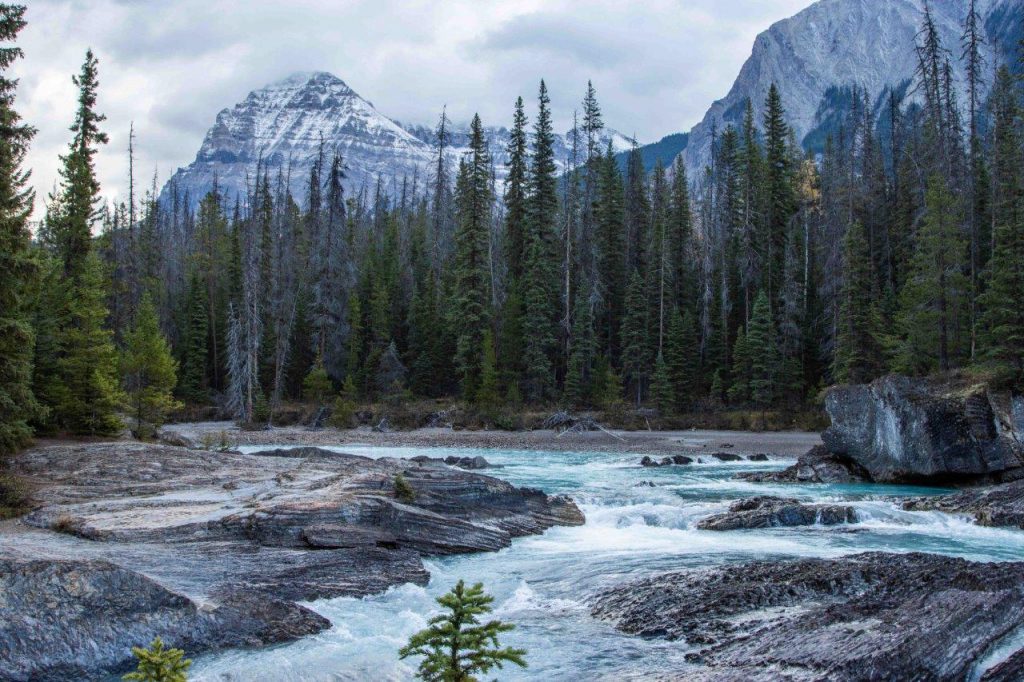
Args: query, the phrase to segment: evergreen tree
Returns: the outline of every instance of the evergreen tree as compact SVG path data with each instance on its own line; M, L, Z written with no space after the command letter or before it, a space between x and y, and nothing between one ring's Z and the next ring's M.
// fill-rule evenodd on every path
M118 360L111 332L103 327L107 316L105 301L105 279L98 256L91 252L86 255L80 271L63 294L62 301L68 308L60 332L59 354L56 366L56 375L49 378L52 384L47 393L55 399L52 410L59 426L76 435L113 435L123 427L118 413L125 403L125 397L120 388L117 374Z
M727 391L728 399L734 403L746 403L750 398L751 384L753 371L751 351L747 339L746 330L741 326L737 331L736 338L732 352L732 380Z
M480 618L492 611L493 597L485 593L480 582L467 588L461 579L450 592L438 598L436 602L447 611L430 619L428 627L412 636L408 644L399 651L399 657L422 656L416 676L427 682L471 682L477 679L475 675L485 674L495 668L502 669L504 664L511 663L526 668L525 649L500 648L498 636L512 630L514 626L494 619L481 624Z
M883 349L878 339L880 334L878 312L875 302L874 278L867 243L862 225L855 221L847 231L843 246L844 278L841 293L835 355L834 377L837 383L868 383L882 372Z
M516 99L512 128L507 151L509 158L505 189L505 218L508 268L513 288L520 282L524 274L527 251L527 193L528 167L527 151L528 145L527 120L522 97Z
M795 203L791 157L788 145L791 130L786 122L780 92L773 83L766 100L764 119L765 151L765 170L766 232L763 243L763 252L765 256L765 284L770 309L774 308L775 299L781 295L784 261L784 253L788 222L795 209Z
M486 329L482 341L480 380L479 386L476 392L475 403L487 412L492 412L498 407L500 400L496 353L494 345L493 334L490 329Z
M535 124L529 183L530 192L527 205L528 247L528 264L524 279L524 303L525 313L523 331L526 399L537 402L551 397L554 386L554 355L556 348L559 287L557 241L557 234L554 222L558 209L556 170L553 145L554 141L547 86L541 80L538 116Z
M956 199L941 176L935 174L929 179L926 197L926 213L923 224L918 234L907 281L900 295L900 308L897 323L900 336L896 366L899 371L915 374L922 374L937 369L947 372L961 356L964 338L963 325L967 320L964 307L968 283L962 271L966 258L966 250L958 219L959 213Z
M751 371L750 382L750 398L758 406L765 407L771 403L775 395L775 374L777 363L776 337L773 326L767 295L762 290L755 300L753 313L746 337L747 350L749 354Z
M577 300L575 313L573 320L572 337L573 341L569 358L565 386L565 400L571 406L587 405L591 397L591 384L593 377L593 364L596 351L596 341L594 336L592 311L590 303L581 296Z
M676 398L670 376L670 372L663 353L659 352L656 359L651 385L651 399L660 412L664 414L671 412L676 404Z
M699 343L696 332L696 323L691 312L687 309L686 316L681 316L678 309L673 309L670 315L665 351L669 377L678 412L687 409L696 397L698 389L699 357Z
M18 5L0 5L0 103L0 398L0 458L26 445L31 437L29 421L42 415L32 389L32 368L34 335L31 323L29 295L39 273L38 265L31 252L28 218L32 211L34 193L28 186L29 174L22 166L35 130L21 122L21 118L14 108L17 80L9 78L9 71L14 61L22 56L21 50L12 44L26 23L23 18L26 8Z
M634 395L637 407L641 406L648 368L650 364L647 313L647 305L643 282L638 273L634 270L626 292L625 311L621 329L621 341L623 370L628 387Z
M594 209L597 234L597 243L599 270L599 292L601 303L597 326L598 336L598 346L613 365L619 359L620 326L622 322L624 295L627 286L622 181L610 142L605 153L596 163L600 165Z
M187 326L185 330L184 351L181 356L180 367L181 371L178 386L178 395L187 402L193 404L204 404L208 401L207 382L207 343L209 334L208 325L209 316L207 310L208 304L206 287L197 274L193 274L190 280L185 312Z
M480 384L484 336L490 325L489 304L490 298L488 260L492 202L490 183L490 160L480 116L474 116L471 124L470 151L461 169L456 198L458 221L454 270L455 288L458 299L456 305L459 317L456 362L460 372L464 396L471 402L475 399L475 393Z
M170 346L160 331L155 309L148 295L144 295L131 331L126 338L126 347L122 362L125 386L136 426L135 431L137 437L143 438L148 437L163 424L167 413L182 406L173 399L173 391L177 382L176 375L178 366L171 354Z
M994 247L986 274L987 288L981 299L983 310L981 321L981 355L987 361L1003 368L1019 388L1024 378L1024 310L1020 298L1024 288L1024 172L1021 165L1023 136L1020 127L1021 108L1016 96L1009 71L1004 66L998 73L993 95L994 131L993 178L994 186L993 220L995 227L993 234Z
M179 649L167 649L160 637L156 637L148 649L133 646L132 651L139 663L136 671L124 675L122 679L128 682L186 682L188 669L193 661L184 658L184 651Z

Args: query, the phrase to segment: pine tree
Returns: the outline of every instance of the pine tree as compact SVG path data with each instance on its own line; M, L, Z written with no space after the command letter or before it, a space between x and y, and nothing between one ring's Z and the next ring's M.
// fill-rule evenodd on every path
M458 222L454 268L455 286L459 319L456 362L460 372L464 396L472 403L481 380L483 341L490 324L490 302L488 261L492 199L490 185L490 160L480 116L474 116L471 124L470 151L461 169L456 198Z
M126 347L122 361L125 388L136 426L135 431L137 437L143 438L151 436L163 423L168 413L182 406L173 399L173 391L176 385L177 362L172 358L170 346L160 330L155 309L147 293L141 301L132 329L126 337Z
M26 7L14 5L0 5L0 67L0 274L0 406L0 458L26 445L31 437L30 421L43 415L32 391L32 367L34 339L30 316L30 292L38 277L39 267L31 252L28 218L32 211L34 192L28 187L29 173L21 169L35 130L21 122L20 116L14 109L17 81L8 77L12 63L22 56L21 49L11 45L26 23L23 18Z
M559 292L557 234L554 222L558 209L556 170L553 145L554 141L547 86L541 80L538 117L535 125L529 184L530 191L527 208L528 244L528 264L524 279L524 357L526 398L533 403L550 398L554 387L554 354L557 347L557 324Z
M969 284L962 271L966 258L966 248L959 226L957 201L942 177L936 174L930 177L926 194L927 209L923 224L918 234L907 281L900 295L900 308L897 323L900 337L896 366L899 371L915 374L922 374L937 369L947 372L962 355L963 326L967 318L964 307Z
M637 407L641 405L650 361L648 332L647 307L643 281L634 269L626 294L625 312L621 328L622 365L627 384L634 396Z
M757 405L763 407L771 404L775 396L775 375L778 359L776 340L767 295L762 291L755 300L753 313L747 333L746 343L750 358L751 375L750 382L750 398Z
M651 385L651 399L661 413L666 414L672 411L676 403L676 398L670 376L670 372L663 353L659 352L656 359Z
M399 657L422 656L416 676L427 682L471 682L477 679L475 675L485 674L495 668L502 669L504 664L511 663L526 668L525 650L512 648L499 648L498 636L514 629L513 625L496 620L481 623L480 618L491 612L494 598L484 592L480 582L467 588L461 579L450 592L438 598L436 602L447 611L430 619L427 628L413 635L408 644L399 651Z

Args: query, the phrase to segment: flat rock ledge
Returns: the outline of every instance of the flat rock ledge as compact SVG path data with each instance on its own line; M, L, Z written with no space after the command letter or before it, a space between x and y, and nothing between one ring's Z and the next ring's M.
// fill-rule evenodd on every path
M676 640L692 649L690 665L674 679L744 682L748 681L963 680L974 671L986 682L1024 678L1024 652L1012 652L993 661L993 653L1018 639L1024 625L1024 563L980 563L930 554L895 554L874 552L835 559L805 559L776 562L767 561L667 574L617 586L594 597L592 615L612 622L620 631L644 637Z
M776 527L791 527L821 525L827 526L857 522L857 515L853 508L845 505L805 504L796 499L760 496L739 501L731 505L728 512L717 514L699 521L696 526L702 530L725 531L745 529L760 529Z
M151 444L111 443L37 448L18 455L12 469L32 482L37 508L17 522L7 522L0 536L0 680L102 679L132 666L131 646L147 645L157 633L192 656L222 647L261 646L295 639L330 627L328 621L294 602L374 594L403 583L426 584L430 577L420 557L496 550L509 546L513 538L540 533L555 525L582 525L584 516L570 499L546 494L441 463L359 457L315 448L282 449L244 455ZM394 482L401 473L413 492L398 498Z

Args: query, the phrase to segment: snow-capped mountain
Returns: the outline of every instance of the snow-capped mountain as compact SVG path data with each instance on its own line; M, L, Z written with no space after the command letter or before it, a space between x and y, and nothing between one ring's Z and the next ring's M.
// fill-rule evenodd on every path
M874 99L888 87L897 87L913 77L916 69L915 38L921 26L924 0L820 0L789 19L779 21L757 37L752 51L727 96L713 104L701 122L693 128L683 157L691 174L704 168L709 158L713 129L741 123L746 100L751 99L760 125L766 95L772 83L778 84L788 118L800 142L821 123L820 116L829 114L822 100L829 88L855 86L865 88ZM977 7L990 34L987 48L991 65L993 52L1001 52L1010 32L1019 28L1024 10L1024 0L981 0ZM960 38L969 0L928 0L943 43L949 51L959 79L964 79L959 60Z
M193 207L217 182L228 198L243 197L259 162L275 177L279 169L285 172L297 201L304 201L310 168L320 151L321 139L328 154L337 148L345 162L348 192L371 187L380 179L390 191L400 180L418 175L421 184L431 173L437 140L433 127L399 123L386 116L337 77L325 72L299 73L250 93L243 101L219 113L212 128L207 133L194 162L178 170L164 188L165 195L174 187L181 197L186 194ZM494 126L485 130L498 182L504 180L509 129ZM448 154L453 163L468 150L468 131L455 126L451 133ZM627 150L634 142L630 139L609 129L604 144L610 138L616 151ZM556 160L563 166L570 153L565 136L556 136Z

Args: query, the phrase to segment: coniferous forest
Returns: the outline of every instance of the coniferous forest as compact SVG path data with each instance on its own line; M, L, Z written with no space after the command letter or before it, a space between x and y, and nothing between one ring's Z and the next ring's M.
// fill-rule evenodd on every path
M131 149L124 158L131 185L124 202L101 203L94 158L108 141L96 99L102 85L102 59L89 52L73 81L79 93L58 187L46 198L32 195L24 160L35 130L17 114L17 82L10 77L25 8L2 4L0 24L0 451L15 451L35 433L112 434L128 425L142 437L183 409L214 405L243 423L267 423L286 402L328 406L344 417L362 402L447 397L493 416L525 406L577 409L645 408L666 415L731 408L798 411L814 405L822 388L835 383L861 383L891 372L920 376L957 370L980 373L1003 385L1024 386L1024 92L1019 61L998 65L986 61L976 12L969 12L961 45L942 45L930 13L922 16L915 81L880 95L850 88L844 113L816 155L804 152L787 120L785 91L772 86L759 117L749 100L742 125L716 131L711 162L694 178L679 161L647 171L636 148L623 166L599 138L604 126L596 89L587 83L564 172L556 165L550 96L542 80L535 95L514 102L506 182L498 184L479 116L472 119L470 152L454 163L446 151L453 124L441 115L435 161L423 176L378 179L376 185L347 190L345 159L325 143L300 195L292 193L288 167L255 165L246 195L189 197L137 179ZM969 76L964 88L951 75L958 59Z

